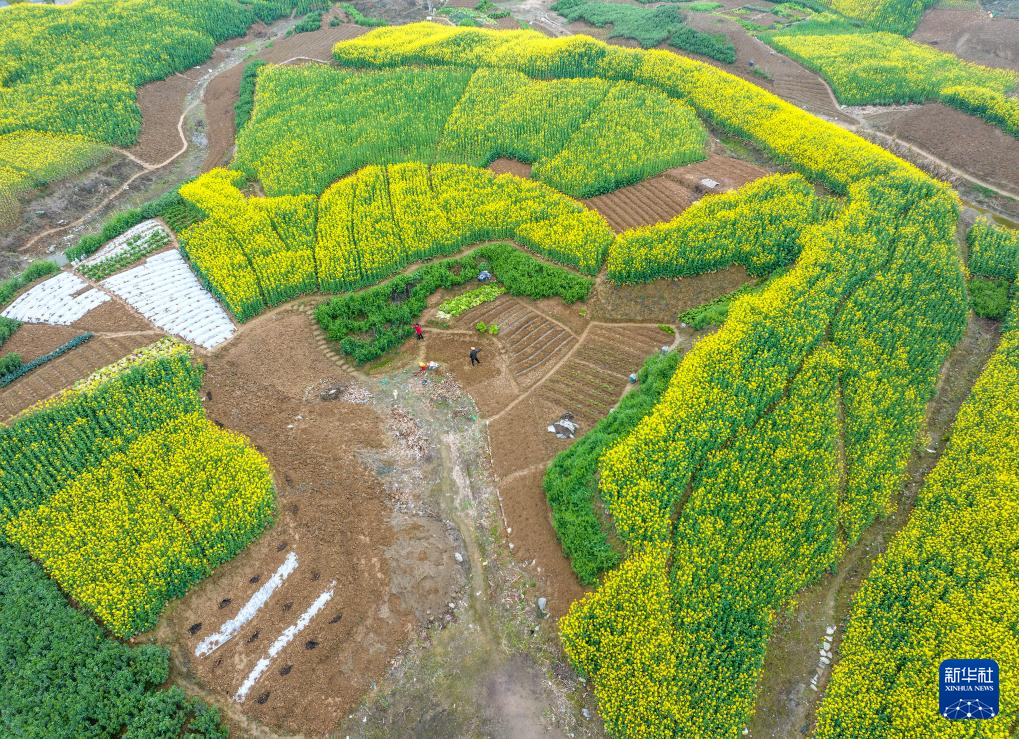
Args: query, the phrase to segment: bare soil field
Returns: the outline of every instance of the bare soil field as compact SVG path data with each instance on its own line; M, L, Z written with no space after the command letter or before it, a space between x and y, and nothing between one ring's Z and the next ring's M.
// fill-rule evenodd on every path
M615 231L619 232L645 225L649 225L670 220L678 215L703 195L696 188L702 178L714 179L722 185L722 191L730 190L769 174L767 170L745 161L722 155L712 154L706 160L686 166L670 169L659 175L609 193L588 199L585 203L603 215Z
M0 390L0 419L6 420L38 402L50 397L100 368L116 361L158 338L161 334L152 330L141 333L133 332L118 333L107 336L98 334L82 345L34 370ZM11 341L11 351L17 351L14 347L15 338L26 345L29 353L36 352L36 356L50 351L82 331L65 328L47 331L41 330L55 327L23 326ZM18 335L27 328L31 328L22 339Z
M203 171L225 164L232 155L235 136L235 118L234 107L238 98L240 82L247 62L236 66L219 75L209 83L202 98L204 102L208 145ZM277 39L271 48L263 49L248 62L258 59L271 63L278 64L290 61L317 60L328 62L332 59L332 48L337 42L362 35L371 29L348 23L333 27L324 22L324 27L320 30Z
M443 522L426 510L415 508L413 495L394 480L382 480L376 471L396 477L396 471L433 452L420 447L416 425L406 414L380 417L353 382L317 348L311 319L304 313L285 308L257 319L221 350L208 357L204 391L208 416L218 423L247 435L272 464L279 496L279 517L274 527L229 564L221 568L173 607L158 630L159 638L172 647L175 667L204 687L241 722L240 715L285 732L326 734L350 711L419 628L446 611L448 601L463 587L462 571L453 558L454 539ZM292 551L299 561L295 570L236 636L207 656L194 655L200 640L217 631L268 580ZM247 675L276 639L326 590L335 593L325 609L279 654L238 708L232 700Z
M522 178L530 178L532 170L532 166L518 160L506 158L496 158L488 167L498 174L509 173Z
M932 45L942 51L949 52L969 61L985 65L1010 68L1019 70L1019 20L1004 18L990 18L982 10L966 10L933 8L926 13L911 38L915 41Z
M1019 191L1019 140L996 127L986 123L973 116L938 103L884 111L877 110L866 115L866 121L874 128L918 147L960 169L992 184L998 185L1014 192Z
M181 147L177 124L185 108L187 95L197 86L197 77L194 70L189 70L187 74L175 74L165 79L142 86L138 91L137 102L142 114L142 126L137 143L129 151L135 156L151 164L161 163L174 155Z
M781 737L809 734L814 722L814 711L831 675L830 668L819 663L819 648L828 628L834 626L832 653L836 663L853 598L877 558L908 519L920 487L944 450L952 424L959 409L998 343L1001 324L971 316L966 332L942 369L935 396L928 405L925 437L918 441L908 468L908 479L895 511L872 525L842 559L836 572L826 575L798 595L793 609L779 615L766 657L762 681L758 686L757 707L750 728L756 737ZM816 677L818 690L811 689L811 679Z
M21 217L16 226L0 233L0 250L17 252L30 237L42 231L70 223L94 208L131 176L141 171L142 167L126 158L114 153L110 160L76 177L53 184L41 190L37 196L22 205Z
M653 282L615 285L605 280L598 280L587 304L591 319L603 321L624 321L673 324L678 320L677 316L687 310L705 304L746 284L751 278L741 266L734 266L715 272L679 279L661 279Z

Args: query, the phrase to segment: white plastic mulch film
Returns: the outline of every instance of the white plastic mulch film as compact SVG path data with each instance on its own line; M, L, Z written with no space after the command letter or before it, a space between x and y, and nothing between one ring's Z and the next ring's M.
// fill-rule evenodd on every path
M33 287L15 300L2 312L3 316L25 323L44 323L58 325L70 325L96 307L109 300L109 296L100 291L90 287L82 278L67 272L62 272Z
M175 249L154 255L138 266L110 277L100 283L103 287L124 300L159 328L205 348L210 349L226 341L233 335L235 328L226 312L208 291L204 289L180 253Z

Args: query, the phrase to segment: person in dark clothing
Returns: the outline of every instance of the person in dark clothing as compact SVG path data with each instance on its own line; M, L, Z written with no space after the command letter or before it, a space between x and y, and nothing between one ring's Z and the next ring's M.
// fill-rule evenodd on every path
M413 328L415 332L417 340L423 340L424 336L423 335L423 329L419 323L413 324Z
M476 347L472 347L469 354L471 366L478 365L480 364L480 360L478 356L480 350Z

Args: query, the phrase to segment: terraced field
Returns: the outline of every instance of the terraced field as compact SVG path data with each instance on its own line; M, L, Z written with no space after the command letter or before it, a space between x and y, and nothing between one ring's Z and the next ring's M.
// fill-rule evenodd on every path
M1015 579L1003 564L1015 548L1019 231L1000 216L1014 113L1014 72L974 66L898 35L895 20L919 18L916 2L838 0L837 12L881 20L882 32L804 6L631 8L617 17L666 17L714 37L716 59L575 35L546 6L457 0L458 10L386 3L328 6L317 0L80 0L69 5L0 8L0 201L12 250L56 263L0 262L12 275L0 290L0 647L16 678L4 683L0 734L50 737L417 736L742 736L891 737L953 734L931 681L941 658L997 657L1003 696L986 734L1012 734L1019 717ZM962 192L878 146L930 108L841 109L824 81L778 48L825 73L839 94L868 101L943 99L953 107L949 170L963 182L966 120L981 114L1000 136L982 138ZM919 34L981 61L1011 59L992 18L966 21L994 47L948 32L940 8ZM709 43L674 27L675 42ZM521 21L549 32L503 31ZM431 12L442 22L397 24ZM80 184L79 208L60 205Z

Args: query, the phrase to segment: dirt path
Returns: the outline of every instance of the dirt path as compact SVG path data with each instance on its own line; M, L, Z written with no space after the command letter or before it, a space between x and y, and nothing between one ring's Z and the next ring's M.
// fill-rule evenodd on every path
M130 190L132 184L141 178L164 169L184 155L192 145L207 145L207 142L190 142L185 127L191 114L202 105L202 97L205 90L216 77L241 64L248 56L247 46L237 46L238 39L234 39L219 48L227 49L226 58L212 66L197 79L196 83L186 96L190 101L178 118L176 129L181 144L177 151L161 162L147 162L126 149L111 147L122 156L141 167L140 171L134 174L100 202L83 215L71 222L39 232L23 244L17 251L22 254L30 253L33 247L41 240L77 228L93 219L121 195ZM247 38L243 39L258 47L265 47L284 36L287 30L296 23L296 19L283 19L269 28L270 32L263 38ZM198 117L197 122L204 129L204 119ZM209 63L208 61L194 69L200 69Z
M956 415L997 344L1000 333L1000 324L971 316L964 336L943 367L935 396L928 406L925 439L919 440L908 470L908 480L894 513L872 525L842 559L834 573L828 574L796 596L796 608L779 615L768 650L758 692L756 713L750 725L752 735L759 737L784 737L807 734L813 722L814 712L830 677L830 667L819 662L819 652L828 629L834 627L832 651L835 661L853 598L878 556L908 519L920 487L942 453ZM811 687L812 678L816 682L817 690Z

